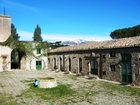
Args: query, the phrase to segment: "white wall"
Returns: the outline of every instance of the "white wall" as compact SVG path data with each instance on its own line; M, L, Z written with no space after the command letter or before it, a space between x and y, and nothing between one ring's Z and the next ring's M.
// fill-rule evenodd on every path
M9 71L11 68L11 53L12 49L6 46L0 46L0 71L4 71L3 68L3 66L7 68L4 70ZM6 57L6 61L3 65L3 57Z
M42 69L47 69L48 67L48 57L46 56L41 55L43 54L43 51L41 51L41 54L37 54L36 48L33 52L33 56L28 56L26 62L26 66L27 70L36 70L36 61L42 61ZM34 43L33 46L35 45ZM46 51L47 51L47 50L46 49Z

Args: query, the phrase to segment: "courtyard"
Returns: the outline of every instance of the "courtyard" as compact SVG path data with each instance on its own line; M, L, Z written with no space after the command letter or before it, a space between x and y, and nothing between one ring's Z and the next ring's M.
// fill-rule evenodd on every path
M12 70L14 71L6 72L1 72L0 75L0 101L1 105L140 105L140 89L135 87L129 86L125 86L117 83L113 83L106 81L93 78L89 79L82 76L77 76L74 74L66 74L63 72L57 72L49 70L32 71ZM59 86L51 89L46 89L34 88L32 85L32 81L33 83L34 79L38 79L38 80L47 78L49 77L56 78L58 85Z

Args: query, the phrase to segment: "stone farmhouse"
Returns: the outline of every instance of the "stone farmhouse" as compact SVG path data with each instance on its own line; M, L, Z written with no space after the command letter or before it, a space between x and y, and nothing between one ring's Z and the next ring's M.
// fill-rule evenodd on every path
M11 71L16 69L27 70L36 70L45 69L50 68L48 69L56 70L68 73L74 73L78 75L91 76L97 76L102 79L110 80L111 81L115 81L123 83L130 84L140 85L140 37L139 36L135 37L126 38L111 40L107 41L95 42L73 46L62 47L54 49L48 52L48 56L47 56L43 54L47 52L47 48L45 51L40 48L35 47L39 44L35 42L18 42L28 45L32 45L30 46L34 49L31 56L26 51L22 51L22 52L18 49L14 49L8 46L4 46L0 44L0 71ZM0 43L6 42L11 35L11 17L7 16L0 15Z
M18 42L21 43L28 45L30 44L34 49L32 55L29 56L26 52L22 52L17 49L13 49L8 46L6 46L0 45L0 71L9 71L17 69L20 70L18 69L25 70L35 70L46 69L47 67L47 57L42 54L44 53L43 50L41 48L37 48L35 47L39 44L35 42L29 42L25 41L27 42ZM6 41L10 37L11 33L11 18L8 16L6 16L0 15L0 43L2 43Z
M68 73L70 72L79 75L91 76L92 75L98 76L99 78L107 80L120 82L122 83L140 85L140 37L138 36L136 37L125 38L106 41L96 42L92 42L87 44L83 44L74 46L61 47L56 49L51 50L48 54L48 68L52 69L53 70L57 70L62 71Z

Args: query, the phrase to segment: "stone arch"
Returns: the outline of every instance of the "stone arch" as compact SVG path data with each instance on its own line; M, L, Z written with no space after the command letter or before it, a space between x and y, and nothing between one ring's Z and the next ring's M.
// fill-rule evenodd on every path
M26 67L26 57L24 56L26 56L25 52L21 51L17 49L13 49L11 53L11 69L22 69Z
M69 65L68 68L69 72L73 71L71 69L71 58L69 56L68 61Z
M57 68L56 63L56 58L54 58L53 61L53 67L56 71Z
M52 63L49 61L51 61L49 57L48 60L48 64Z
M61 71L63 71L63 64L61 56L59 59L59 66Z
M79 73L82 73L82 58L79 58Z

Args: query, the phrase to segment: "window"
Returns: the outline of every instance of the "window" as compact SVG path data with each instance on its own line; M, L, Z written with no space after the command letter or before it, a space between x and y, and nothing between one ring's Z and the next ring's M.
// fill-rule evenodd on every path
M37 54L41 54L41 48L37 48Z
M113 51L110 53L110 57L116 57L116 55L115 51Z
M115 71L115 65L110 65L111 71Z

